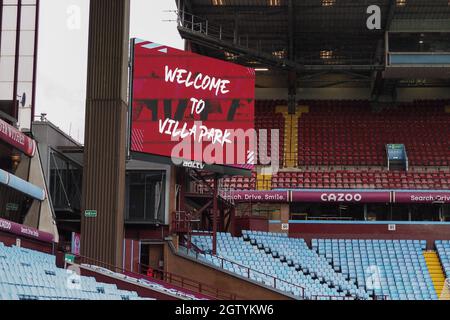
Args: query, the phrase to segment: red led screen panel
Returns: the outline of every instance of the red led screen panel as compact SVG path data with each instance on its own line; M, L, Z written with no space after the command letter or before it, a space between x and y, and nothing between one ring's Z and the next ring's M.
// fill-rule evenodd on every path
M253 69L146 41L134 39L133 48L131 135L131 151L202 163L243 167L251 170L254 157L254 107L255 73Z

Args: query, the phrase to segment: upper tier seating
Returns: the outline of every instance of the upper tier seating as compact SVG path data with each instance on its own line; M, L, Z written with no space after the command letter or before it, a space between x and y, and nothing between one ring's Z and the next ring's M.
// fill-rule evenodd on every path
M426 241L412 240L372 240L312 239L312 248L329 261L335 268L340 269L343 274L349 275L350 279L354 279L360 285L365 285L368 292L374 291L376 295L386 296L394 300L438 300L423 254L426 247Z
M405 144L410 166L448 166L450 161L450 113L445 112L446 101L420 101L402 104L396 108L388 109L377 112L373 111L368 101L300 101L299 105L309 105L309 113L304 114L299 118L298 133L299 141L298 145L299 165L386 165L386 144Z
M315 189L415 189L448 190L450 186L450 172L448 169L444 170L428 171L389 171L381 169L364 169L362 170L340 170L289 172L280 172L272 177L272 189L286 188Z
M272 141L271 137L271 133L270 129L278 129L279 131L278 136L279 144L278 148L280 163L282 163L283 156L284 150L284 134L285 120L282 114L275 113L277 105L286 105L288 102L281 100L257 100L255 104L255 130L257 131L258 143L258 151L263 155L271 156ZM267 144L259 143L259 130L267 128ZM263 158L262 164L265 164L269 162L267 159ZM260 160L261 160L258 154L258 164Z
M226 270L251 279L290 293L301 298L312 299L330 298L335 299L348 299L357 296L361 299L365 299L369 296L362 290L358 290L353 286L338 278L332 278L329 273L320 271L314 267L312 263L302 269L298 263L294 263L285 259L282 255L271 250L270 247L249 238L245 242L243 238L237 238L225 233L218 233L217 253L218 257L209 254L212 247L212 238L209 236L196 236L192 237L192 242L205 253L200 255L200 258L219 267L223 267ZM270 235L266 236L273 236L278 241L288 240L287 239L275 234ZM311 258L300 254L297 259L300 261ZM219 256L237 264L226 261L222 264ZM324 279L325 273L328 281ZM275 281L273 277L280 279ZM304 296L301 287L304 288ZM251 268L250 272L247 268Z
M140 300L136 292L125 291L119 289L113 284L98 283L93 277L78 276L69 270L57 268L55 264L55 256L46 254L24 248L14 247L6 247L0 241L0 300Z
M448 240L439 240L435 242L435 243L438 255L441 263L443 267L446 278L450 278L450 241Z

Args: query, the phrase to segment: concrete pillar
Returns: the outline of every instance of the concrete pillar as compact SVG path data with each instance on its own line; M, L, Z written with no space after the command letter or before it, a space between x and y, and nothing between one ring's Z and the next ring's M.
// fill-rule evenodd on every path
M127 91L129 32L129 15L130 5L129 0L90 0L90 7L86 116L85 143L82 206L84 210L97 210L97 217L91 218L86 218L83 211L81 221L81 255L112 265L122 266L124 227L125 179L127 105Z

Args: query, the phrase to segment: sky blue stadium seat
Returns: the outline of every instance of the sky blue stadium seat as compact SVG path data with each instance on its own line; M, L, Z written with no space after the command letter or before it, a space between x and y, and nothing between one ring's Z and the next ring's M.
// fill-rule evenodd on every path
M16 247L7 247L0 243L0 300L92 300L96 299L103 300L126 300L132 298L138 298L136 293L117 289L116 285L97 283L94 278L81 276L74 276L64 269L57 268L55 264L55 256L28 249ZM103 293L98 292L97 288L103 288Z

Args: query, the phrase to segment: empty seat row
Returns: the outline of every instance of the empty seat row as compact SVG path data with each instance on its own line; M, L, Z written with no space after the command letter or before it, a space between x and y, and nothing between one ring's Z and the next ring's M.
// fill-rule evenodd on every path
M446 113L445 106L450 105L449 101L418 101L410 103L404 103L394 108L385 108L381 110L373 110L368 101L304 101L298 103L309 105L309 112L304 114L299 118L298 129L298 153L299 165L384 165L386 160L385 144L404 144L408 155L410 165L429 166L448 166L450 162L450 140L443 138L450 136L450 113Z
M372 292L376 295L395 300L438 300L423 254L426 247L426 242L417 240L372 240L350 239L312 239L312 247L318 254L326 259L332 266L356 281L359 285L363 285L368 292Z
M136 292L127 291L118 289L116 285L112 284L99 283L93 278L78 275L70 270L57 268L55 264L55 256L28 249L13 246L9 248L0 242L0 299L7 300L137 300L141 299Z

